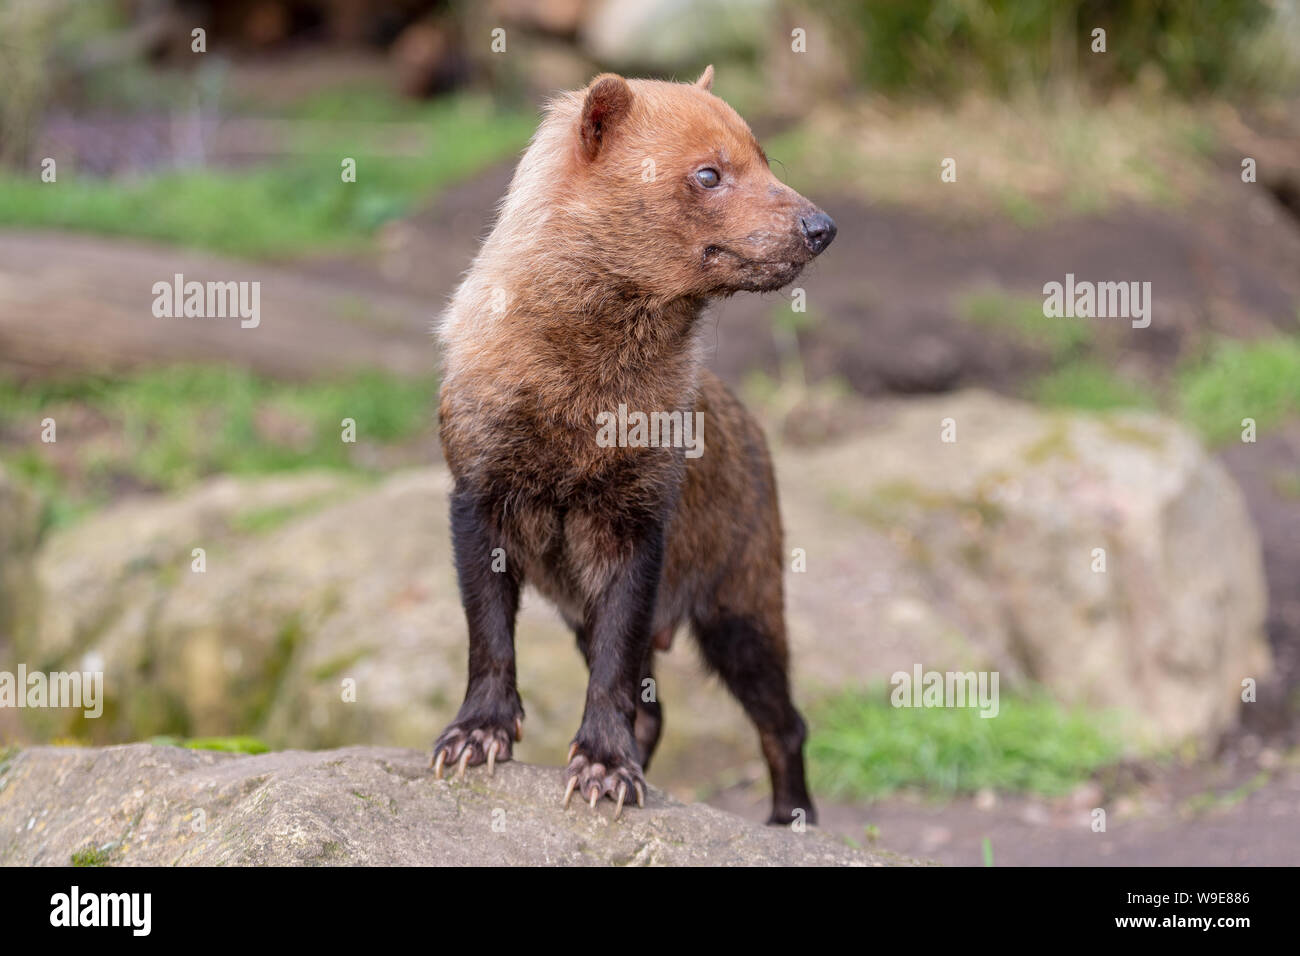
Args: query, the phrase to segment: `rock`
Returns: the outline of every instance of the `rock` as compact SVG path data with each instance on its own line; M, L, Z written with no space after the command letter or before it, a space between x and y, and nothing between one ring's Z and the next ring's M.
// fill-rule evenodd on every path
M776 451L788 551L804 549L808 570L785 578L797 696L805 706L832 691L883 682L898 670L997 669L1003 693L1040 685L1062 703L1120 712L1120 726L1135 748L1191 739L1207 746L1237 719L1241 679L1269 671L1259 547L1235 485L1186 431L1155 414L1059 414L984 393L968 392L880 405L878 424L831 447ZM77 666L90 655L105 671L105 717L48 729L107 744L157 734L263 736L272 747L328 748L360 743L423 747L454 715L463 694L467 643L450 554L445 469L398 473L371 485L329 475L214 481L173 500L125 505L50 536L37 563L44 613L24 659L46 669ZM666 709L666 730L650 779L692 788L750 773L758 752L753 730L724 689L702 675L690 640L656 660L657 691ZM528 718L518 758L542 764L560 761L580 720L587 675L571 635L544 601L528 592L518 627L519 680ZM191 549L207 547L207 572L191 572ZM957 443L939 441L944 418L956 422ZM1093 571L1096 548L1105 549L1105 572Z
M8 667L21 634L30 633L35 626L36 602L36 579L33 567L41 526L40 503L37 496L11 478L0 467L0 669ZM15 738L18 717L14 710L3 707L0 711L0 740Z
M800 833L757 825L704 805L684 805L651 788L644 809L628 808L617 823L607 800L593 812L578 800L566 811L561 806L562 770L512 762L500 765L494 777L475 767L461 783L434 780L424 753L390 748L361 747L315 752L291 751L242 756L137 744L99 749L47 748L24 750L0 764L0 866L68 865L75 854L94 849L108 865L444 865L448 866L667 865L906 865L914 862L877 851L859 851L812 827Z
M17 630L28 625L32 612L32 600L35 588L32 567L40 530L40 504L35 494L9 477L0 468L0 653L13 646Z
M623 0L595 0L579 34L583 47L589 54L612 69L628 72L640 70L701 70L710 58L724 59L730 56L753 58L764 46L775 3L770 0Z
M779 476L790 546L808 549L808 574L787 576L794 655L806 678L830 687L881 678L919 662L927 669L997 669L1004 691L1037 683L1063 703L1114 712L1122 732L1134 747L1170 745L1189 739L1208 745L1237 720L1242 679L1267 675L1271 664L1263 625L1266 601L1260 547L1240 492L1224 470L1183 427L1155 414L1132 412L1099 415L1048 411L979 391L897 402L886 424L833 448L786 463ZM954 422L957 441L940 441L945 418Z
M64 713L70 723L47 730L112 742L211 724L214 711L236 722L261 713L266 697L275 686L287 643L329 593L284 592L285 574L255 560L268 525L296 522L355 487L353 480L330 474L302 474L250 481L223 477L204 484L179 499L129 501L61 534L52 535L35 562L39 591L39 622L18 645L18 655L32 670L103 670L108 707L102 719L87 723L74 711L23 712L30 721L54 720ZM281 557L304 574L290 582L304 588L313 566L309 555L304 559ZM240 570L230 567L230 549L239 554ZM202 549L203 572L196 571L195 549Z

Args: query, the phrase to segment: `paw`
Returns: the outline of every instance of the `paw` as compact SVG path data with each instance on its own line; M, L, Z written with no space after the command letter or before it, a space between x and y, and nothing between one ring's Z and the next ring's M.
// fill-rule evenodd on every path
M522 740L522 714L514 717L512 725L485 718L459 718L442 732L434 743L430 766L434 770L436 778L441 779L444 767L453 763L457 765L456 779L462 779L468 766L487 763L490 776L494 772L495 762L512 759L512 742Z
M575 790L587 801L593 811L600 797L605 796L616 801L615 820L620 818L626 798L631 794L635 795L638 807L644 807L645 781L641 767L632 757L609 754L599 758L591 754L576 741L571 745L566 773L567 782L563 805L566 809Z

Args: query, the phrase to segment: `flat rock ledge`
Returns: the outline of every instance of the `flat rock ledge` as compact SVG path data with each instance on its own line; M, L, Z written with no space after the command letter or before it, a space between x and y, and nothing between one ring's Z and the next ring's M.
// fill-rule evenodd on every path
M702 804L684 805L652 787L644 809L628 808L620 821L613 821L613 804L605 800L593 811L575 798L568 811L561 808L562 770L513 762L500 765L491 779L484 768L471 768L464 781L434 780L426 754L405 748L356 747L322 751L285 751L249 756L140 744L100 748L38 747L0 755L0 865L202 865L494 865L517 866L598 865L915 865L915 861L874 850L858 850L811 826L801 833L760 825Z

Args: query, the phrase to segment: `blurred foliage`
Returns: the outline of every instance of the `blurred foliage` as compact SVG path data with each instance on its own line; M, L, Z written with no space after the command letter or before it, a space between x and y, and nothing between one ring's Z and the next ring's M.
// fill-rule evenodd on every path
M1066 794L1098 769L1118 760L1122 750L1115 733L1099 715L1068 711L1046 697L1016 697L1001 693L998 717L984 719L977 708L893 708L888 687L843 691L816 705L809 720L815 731L807 744L814 789L834 798L877 798L907 787L943 797L988 788L1004 792L1029 792L1050 795Z
M357 450L409 441L432 428L438 383L433 379L410 381L374 371L339 380L296 384L269 381L240 368L179 366L147 371L116 380L89 379L20 386L0 380L0 434L20 437L12 449L0 441L0 461L42 493L48 504L46 525L65 525L125 489L176 490L216 473L255 474L319 467L366 472L372 468ZM77 456L71 461L62 456L63 442L36 446L20 438L45 414L80 424L81 440L67 447ZM357 421L357 444L342 442L340 422L347 417ZM275 516L247 516L250 523L266 527Z
M184 738L169 736L158 736L149 739L148 743L157 746L172 746L198 750L216 751L227 753L252 755L270 752L269 746L259 738L247 736L206 737Z
M1155 389L1127 380L1095 358L1081 357L1069 361L1028 383L1028 397L1043 404L1099 411L1117 408L1160 408L1189 425L1211 446L1240 439L1243 418L1253 418L1260 431L1300 418L1300 338L1280 337L1248 342L1217 338L1204 356L1185 360L1174 378L1172 389Z
M1042 297L1013 295L995 288L976 290L965 296L960 304L959 313L968 320L981 325L1010 333L1013 337L1047 353L1054 361L1062 361L1077 353L1092 341L1092 328L1087 320L1045 317Z
M362 243L383 223L407 214L442 188L520 150L537 120L529 114L498 114L483 100L458 97L420 106L411 122L426 139L426 146L411 156L380 155L355 138L356 126L329 123L331 99L304 108L323 122L310 126L293 157L250 168L168 170L137 178L85 179L62 166L56 189L30 173L0 173L0 220L10 225L73 229L154 239L250 257L294 254L322 248L344 248ZM340 164L343 156L357 160L357 182L343 183Z
M120 5L107 0L0 0L0 165L14 165L26 162L46 104L70 69L91 50L95 42L122 26Z
M1281 82L1295 80L1296 53L1276 27L1280 15L1267 0L904 0L821 0L821 6L839 22L852 24L838 35L850 52L861 78L871 87L888 93L913 92L950 96L972 87L1001 93L1082 79L1096 89L1148 80L1152 70L1170 90L1189 95L1207 92L1248 93L1272 90ZM1091 53L1092 30L1106 29L1106 53Z
M1156 403L1156 398L1151 392L1120 377L1107 365L1091 358L1069 362L1039 378L1030 385L1029 394L1038 403L1050 406L1068 407L1097 411L1119 408L1152 408Z
M986 96L968 96L959 103L912 103L905 107L869 99L854 101L831 113L814 111L807 119L763 141L780 177L798 191L815 196L820 190L851 194L867 200L919 206L947 220L983 223L992 215L1005 216L1021 226L1032 227L1135 203L1179 208L1204 197L1220 174L1213 160L1224 139L1215 113L1201 106L1161 97L1158 109L1138 95L1115 95L1101 108L1077 96L1025 95L1006 101ZM953 156L957 162L957 183L939 189L940 159Z
M111 862L112 856L108 849L88 846L72 854L70 862L73 867L100 867L107 866Z
M1220 443L1238 438L1242 430L1242 418L1253 418L1260 431L1300 414L1300 338L1280 337L1252 342L1219 341L1205 361L1187 365L1179 374L1177 384L1181 413L1210 443Z

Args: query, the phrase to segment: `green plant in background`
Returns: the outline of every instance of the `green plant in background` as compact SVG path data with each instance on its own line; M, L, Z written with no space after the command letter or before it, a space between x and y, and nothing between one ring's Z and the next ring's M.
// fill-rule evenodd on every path
M44 495L49 504L46 525L64 525L112 496L122 486L171 491L218 473L250 475L319 467L365 472L372 468L354 454L357 447L399 444L413 439L432 427L438 385L434 379L409 380L374 371L333 380L289 384L261 378L246 370L222 366L177 366L141 372L115 380L92 379L21 386L0 380L0 461ZM88 428L71 461L53 458L55 446L36 448L21 440L11 449L2 441L5 433L18 434L45 415L103 422L99 432ZM357 421L358 445L342 443L340 422L346 417ZM245 516L245 520L265 527L275 516Z
M965 294L958 304L958 313L971 322L1003 331L1034 347L1047 352L1054 361L1064 361L1087 347L1092 342L1092 328L1084 319L1044 316L1043 298L1009 293L998 289L981 289Z
M1152 393L1119 377L1107 366L1095 361L1081 360L1068 363L1040 377L1029 386L1029 396L1041 404L1057 407L1067 407L1098 411L1126 407L1147 408L1154 407L1156 399Z
M109 864L111 857L110 849L112 845L106 845L102 847L87 846L73 853L71 857L71 865L75 867L103 867Z
M998 717L984 718L973 708L894 708L890 703L887 687L839 692L812 708L809 721L814 730L807 748L815 790L843 799L879 798L906 787L941 797L987 789L1055 795L1065 794L1100 768L1116 761L1122 752L1118 736L1104 716L1067 709L1043 696L1015 697L1002 693Z
M1255 342L1223 341L1216 343L1205 361L1186 366L1177 377L1179 411L1213 445L1240 436L1243 418L1253 418L1261 430L1300 414L1300 338L1280 337Z
M74 58L74 51L92 38L120 25L120 9L108 0L47 0L41 3L4 0L0 4L0 117L0 167L26 165L31 159L30 153L50 91L64 79L68 62Z
M889 92L911 91L950 96L976 86L1004 94L1015 89L1081 80L1098 88L1136 81L1152 68L1170 89L1186 96L1211 91L1246 92L1270 91L1295 79L1295 58L1288 50L1284 12L1263 0L1118 0L1102 5L1090 0L915 0L911 2L860 3L856 0L821 0L820 7L838 22L850 22L856 28L842 31L853 46L854 61L860 76L872 87ZM1092 29L1099 27L1108 31L1106 54L1092 55Z
M381 224L408 213L448 185L520 150L535 126L536 116L524 112L500 113L482 99L464 95L421 105L402 115L412 117L406 125L418 134L407 156L386 155L385 137L393 132L376 122L339 124L321 121L298 133L293 157L248 168L167 170L135 178L83 179L61 166L58 188L53 190L28 171L0 172L0 221L16 227L59 228L146 238L249 257L288 256L324 249L360 248ZM357 160L357 183L343 184L339 164L343 155Z

